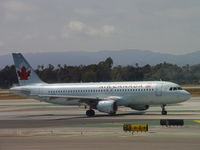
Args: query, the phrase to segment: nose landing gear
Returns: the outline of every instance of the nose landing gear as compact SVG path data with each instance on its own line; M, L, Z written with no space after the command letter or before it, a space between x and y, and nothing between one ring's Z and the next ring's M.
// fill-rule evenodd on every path
M167 111L165 109L166 104L162 104L164 105L161 105L162 110L161 114L163 115L167 115Z

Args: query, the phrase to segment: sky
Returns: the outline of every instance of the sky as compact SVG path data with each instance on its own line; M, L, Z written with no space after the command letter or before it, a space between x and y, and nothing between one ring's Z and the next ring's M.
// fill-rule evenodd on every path
M200 0L0 0L0 55L8 54L12 52L23 52L28 53L66 51L90 51L113 50L135 49L148 50L156 52L178 54L187 53L200 50Z

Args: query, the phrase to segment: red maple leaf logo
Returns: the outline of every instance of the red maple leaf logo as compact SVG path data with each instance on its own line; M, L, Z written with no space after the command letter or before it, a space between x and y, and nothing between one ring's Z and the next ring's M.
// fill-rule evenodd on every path
M28 78L30 75L31 71L27 71L26 67L23 66L20 70L17 71L17 73L20 78L20 80L28 80Z

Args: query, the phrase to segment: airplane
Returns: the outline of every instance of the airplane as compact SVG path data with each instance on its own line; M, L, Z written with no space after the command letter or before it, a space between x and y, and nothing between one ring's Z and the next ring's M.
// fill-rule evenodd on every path
M187 91L182 89L179 85L171 82L163 81L149 81L127 82L111 82L77 83L57 83L49 84L42 81L35 72L21 53L12 53L13 58L19 83L19 86L13 87L10 90L11 92L25 97L34 99L50 103L62 105L82 105L89 106L89 108L86 112L86 115L89 117L95 116L95 110L106 113L110 115L115 115L118 109L118 107L123 106L128 107L135 110L142 111L146 110L152 105L160 105L162 109L161 114L163 115L167 115L167 110L166 112L165 106L169 104L173 104L183 102L189 99L191 95Z

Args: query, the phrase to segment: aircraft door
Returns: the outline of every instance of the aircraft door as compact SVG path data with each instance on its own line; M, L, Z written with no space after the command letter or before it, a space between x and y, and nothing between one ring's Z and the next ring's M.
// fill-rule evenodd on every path
M162 96L162 84L157 84L155 90L155 95L158 96Z

